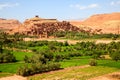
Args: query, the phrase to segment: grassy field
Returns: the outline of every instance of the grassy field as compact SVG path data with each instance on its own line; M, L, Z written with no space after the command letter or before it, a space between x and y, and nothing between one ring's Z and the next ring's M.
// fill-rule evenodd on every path
M43 80L41 79L50 80L55 80L59 79L60 80L85 80L98 76L102 75L116 71L120 70L116 68L114 68L101 66L98 66L94 67L89 67L81 69L78 68L74 69L59 71L49 73L45 73L33 76L31 76L30 75L29 80Z
M5 64L0 64L0 71L3 72L10 73L14 73L12 74L16 73L16 71L18 68L19 67L24 65L24 63L3 63Z
M36 75L32 76L29 77L29 80L40 80L44 79L49 80L57 80L55 79L64 80L74 80L72 79L77 80L87 80L94 77L99 76L110 73L117 71L120 71L120 61L118 62L117 62L110 60L98 60L97 63L98 61L98 66L89 67L83 68L75 67L77 68L71 67L71 68L67 70L68 69L63 70L50 72ZM81 59L83 60L82 62L86 61L84 62L86 63L81 63L81 61L78 63L77 61L73 63L72 61L74 61L74 58L73 60L65 61L65 65L63 61L62 63L64 65L62 65L63 67L67 66L68 68L68 64L70 66L75 66L77 62L78 64L79 65L85 65L83 64L88 63L88 61ZM72 63L74 64L71 64ZM79 64L80 63L82 64Z
M0 76L2 76L3 75L4 77L5 73L6 73L6 75L10 75L8 74L12 75L10 74L15 74L17 69L19 68L17 67L24 65L23 61L22 63L23 57L21 57L26 54L24 53L18 53L23 55L21 56L18 56L18 54L16 54L18 58L19 61L20 59L20 62L12 63L8 63L0 64L0 71L3 72L4 72L4 76L2 72L1 74L0 72ZM80 57L74 57L69 59L71 60L64 60L60 62L61 64L61 68L66 68L76 66L80 66L89 64L89 62L91 58L92 57L87 56L84 56ZM120 69L120 61L116 62L112 60L97 60L98 64L98 66L96 67L90 67L91 70L92 68L97 69L98 67L98 70L104 68L102 69L107 68L111 70L105 71L107 73L108 71L108 73L112 71L112 72L117 70ZM102 71L100 74L103 73ZM31 55L30 53L29 57Z
M15 56L18 61L23 61L23 60L25 56L25 55L30 56L34 55L32 54L34 53L26 52L15 51L13 52L12 52Z
M15 56L18 62L12 63L6 63L0 64L0 77L8 76L16 73L17 69L21 66L25 65L23 61L25 55L30 56L34 55L33 54L29 52L23 52L16 51L12 52Z
M98 64L98 66L93 67L81 68L83 69L77 68L76 69L72 68L72 67L77 66L88 65L89 62L91 58L88 56L84 56L80 57L74 57L69 59L71 60L64 60L60 62L61 64L61 68L66 68L71 67L70 69L68 70L53 71L52 73L50 72L37 75L33 76L31 76L30 75L29 80L37 80L46 79L50 79L54 80L55 79L60 79L62 80L67 79L65 80L73 79L82 80L86 80L93 77L102 75L113 72L120 70L120 61L116 62L112 60L97 60ZM24 64L25 63L21 62L23 59L23 58L19 56L18 59L19 60L21 61L20 62L14 63L8 63L0 64L0 71L3 71L0 73L0 77L9 76L15 74L17 69L19 68L17 67L24 65ZM21 56L25 55L25 53L19 53L24 55ZM16 54L17 56L19 55L17 54Z
M80 57L74 57L69 60L65 60L60 62L61 64L61 68L65 68L75 66L80 66L85 65L89 63L90 57L88 56L84 56Z

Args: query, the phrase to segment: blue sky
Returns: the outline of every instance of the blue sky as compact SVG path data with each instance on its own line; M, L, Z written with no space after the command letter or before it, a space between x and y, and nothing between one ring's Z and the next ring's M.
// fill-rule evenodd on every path
M39 15L39 17L46 18L57 18L59 20L66 20L83 19L88 17L94 14L109 13L116 12L120 12L120 0L0 0L0 18L13 19L17 19L21 21L23 21L28 18L34 17L35 15Z

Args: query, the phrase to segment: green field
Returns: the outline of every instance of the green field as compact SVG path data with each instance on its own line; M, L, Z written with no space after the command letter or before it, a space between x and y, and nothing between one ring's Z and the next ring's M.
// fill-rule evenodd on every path
M23 61L25 55L30 56L34 55L33 54L29 52L24 52L16 51L11 52L14 54L18 62L12 63L4 63L0 64L0 77L4 76L8 76L16 73L17 69L21 66L25 65L25 63Z
M97 63L98 61L98 66L96 66L90 67L92 66L85 68L80 69L82 68L74 68L74 67L67 70L68 69L61 71L63 70L59 71L55 71L55 72L53 71L52 73L50 72L37 75L33 76L31 76L30 75L29 80L38 80L45 79L49 79L56 80L54 79L67 80L73 79L78 80L86 80L90 78L92 78L98 76L99 76L110 73L117 71L120 71L120 61L116 62L111 60L98 60ZM63 67L68 66L66 67L71 66L75 66L84 65L88 63L89 62L85 60L87 59L80 59L77 61L74 59L70 60L67 61L63 62L62 61L62 65Z
M112 60L97 60L98 64L98 66L93 67L89 67L81 69L78 68L74 69L71 68L70 70L64 72L60 71L54 72L51 74L52 73L48 74L50 73L44 73L36 76L32 76L28 78L31 80L36 80L45 79L43 78L48 79L55 79L53 78L59 77L61 79L72 79L74 76L74 80L75 79L85 80L93 77L102 75L113 72L120 70L120 61L116 62ZM69 60L65 60L60 62L61 63L61 67L64 68L72 67L77 66L88 65L89 62L91 58L88 56L85 56L81 57L74 57ZM0 77L7 76L14 74L15 74L18 67L24 65L24 63L22 62L17 63L19 62L15 63L10 63L0 64L0 71L2 71L2 73L0 73Z
M42 63L37 67L41 67L41 65L45 65L44 67L48 66L47 68L50 68L49 66L48 64L57 63L61 65L58 69L63 69L61 70L48 72L46 71L48 73L42 72L37 72L42 74L40 74L35 76L33 75L37 73L31 74L29 74L34 76L27 77L31 80L51 79L53 80L57 78L61 79L59 80L65 80L63 79L69 80L69 79L86 80L93 77L102 75L107 74L113 72L120 71L120 59L119 55L120 49L120 42L112 42L108 44L96 44L93 42L82 42L72 45L74 44L70 45L66 42L62 43L54 41L29 41L25 43L23 40L23 42L21 41L22 42L17 42L16 45L12 46L8 47L10 48L5 48L9 51L14 55L16 59L15 62L7 63L1 63L0 66L0 77L9 76L15 74L18 70L19 67L25 67L25 65L28 65L27 70L31 70L31 72L36 70L36 71L41 70L48 70L45 68L42 69L34 67L31 68L31 63L32 65L33 63L35 67L36 66L36 64ZM79 66L83 66L88 65L92 58L97 61L97 66L91 66L83 68L79 68ZM111 57L113 54L117 54L119 56L113 56L114 58ZM107 58L103 56L108 55L110 57L109 59ZM24 60L27 59L28 61L28 62ZM11 50L13 48L16 50ZM52 68L51 69L55 70L57 70ZM25 70L27 69L21 68ZM24 57L27 56L27 58ZM41 62L44 61L44 63ZM55 66L54 64L53 68ZM25 75L28 76L30 75ZM104 57L101 57L102 56Z
M81 57L74 57L69 60L65 60L60 62L61 64L61 68L65 68L74 66L78 66L87 65L89 63L90 57L88 56L85 56Z
M34 55L32 54L34 53L26 52L15 51L11 52L13 53L18 61L23 61L23 60L25 56L25 55L30 56Z

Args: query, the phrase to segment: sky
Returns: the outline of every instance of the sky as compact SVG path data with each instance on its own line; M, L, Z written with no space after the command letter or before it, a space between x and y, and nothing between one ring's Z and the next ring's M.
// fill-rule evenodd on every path
M51 18L61 20L79 20L87 18L92 15L95 14L111 13L116 12L120 12L120 0L0 0L0 18L11 19L17 19L22 22L23 21L26 19L28 19L34 17L35 15L39 15L39 17L44 18Z

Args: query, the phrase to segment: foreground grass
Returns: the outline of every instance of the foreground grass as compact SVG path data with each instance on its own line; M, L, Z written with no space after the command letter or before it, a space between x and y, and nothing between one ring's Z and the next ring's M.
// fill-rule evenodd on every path
M120 61L116 62L111 60L98 60L97 63L98 61L98 66L96 66L90 67L92 66L85 68L81 68L77 67L79 68L75 67L77 68L72 67L70 68L57 71L54 71L46 73L36 75L32 76L29 77L29 80L40 80L44 79L49 80L57 80L55 79L64 80L75 80L73 79L78 80L89 80L87 79L92 78L98 76L99 76L110 73L117 71L120 71ZM64 65L62 66L65 67L67 63L67 65L70 65L68 60L68 64L67 61L65 61L66 64ZM70 62L73 63L74 65L74 62ZM64 62L62 63L63 65L64 63ZM72 63L71 65L73 66ZM81 63L80 65L82 65Z
M70 67L71 67L71 68L61 70L49 72L47 73L39 74L34 76L30 76L29 79L30 80L40 80L44 79L49 80L54 80L58 79L63 80L73 80L71 79L80 80L87 80L87 79L99 76L110 73L114 72L118 71L116 72L120 71L120 61L116 62L112 60L97 60L98 64L97 66L91 67L92 66L85 68L78 68L80 67L76 68L78 67L74 68L74 67L73 68L70 66L77 66L85 65L89 63L90 57L75 57L69 60L66 60L62 62L61 63L61 64L63 68Z
M61 64L61 68L67 68L69 69L54 71L50 72L37 75L33 76L31 76L30 75L29 80L40 80L45 79L50 80L48 79L54 80L59 79L64 80L64 79L68 80L72 79L81 80L86 80L90 78L106 74L117 71L119 70L120 72L120 61L116 62L112 60L97 60L98 64L98 66L92 67L82 68L82 69L78 67L74 68L72 67L77 66L88 65L89 61L90 61L91 57L87 56L83 56L81 57L74 57L69 60L64 60L60 62ZM0 77L9 76L15 74L18 68L19 67L24 65L24 62L21 61L22 59L23 58L19 59L20 61L21 62L13 63L8 63L0 64Z

